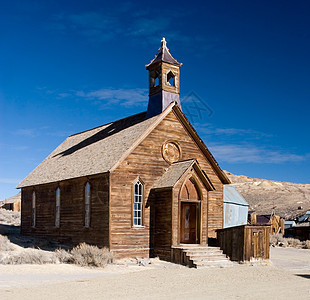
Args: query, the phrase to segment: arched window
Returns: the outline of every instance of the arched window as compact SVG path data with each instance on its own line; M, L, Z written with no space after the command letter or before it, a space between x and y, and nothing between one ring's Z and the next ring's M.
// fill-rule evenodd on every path
M167 75L167 84L171 86L175 86L175 76L170 70L169 73Z
M33 191L32 196L32 211L31 222L31 226L34 227L36 226L36 195L35 191Z
M84 225L87 229L90 225L90 209L91 191L91 187L89 182L87 182L85 186L85 220Z
M191 178L187 180L181 191L181 196L180 194L181 200L201 200L200 194L198 189L194 181L195 180Z
M55 222L55 227L57 227L57 229L60 225L60 188L58 187L56 191L56 205Z
M142 222L143 204L143 187L142 183L139 180L135 183L134 188L134 195L133 214L133 225L136 226L142 226Z

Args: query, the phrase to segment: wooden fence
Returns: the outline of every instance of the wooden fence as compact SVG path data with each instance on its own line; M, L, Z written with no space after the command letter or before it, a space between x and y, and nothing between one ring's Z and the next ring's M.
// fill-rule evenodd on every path
M254 258L255 259L269 259L269 245L270 225L243 225L239 226L222 229L217 230L217 237L220 247L226 255L230 257L231 260L236 261L249 261Z

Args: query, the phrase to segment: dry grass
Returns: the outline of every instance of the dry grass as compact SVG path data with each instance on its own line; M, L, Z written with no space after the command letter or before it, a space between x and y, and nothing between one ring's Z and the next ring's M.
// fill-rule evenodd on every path
M100 249L97 247L83 243L72 249L70 253L71 253L73 262L75 264L83 266L88 266L103 267L112 262L113 261L113 257L111 252L106 248Z
M20 212L12 211L7 210L3 209L0 208L0 223L7 225L11 225L18 226L20 225L20 218L21 214Z
M296 247L301 247L302 243L299 239L291 238L285 238L285 242L286 241L288 246L298 248Z
M35 249L33 249L29 248L22 251L15 251L3 253L0 253L0 264L9 264L13 265L20 264L42 264L55 263L59 263L59 260L55 252L51 252Z
M20 264L48 264L63 263L74 264L82 266L97 267L104 267L113 261L113 255L107 248L99 249L98 247L89 245L84 243L81 244L69 251L62 249L58 249L54 251L45 251L40 249L28 248L20 250L13 245L6 236L0 235L0 264L9 264L13 265Z
M274 246L287 247L302 248L306 249L310 249L310 240L304 241L303 242L298 239L292 238L284 238L282 234L273 234L271 235L270 236L270 245Z
M303 242L303 248L306 249L310 249L310 240L307 240Z
M95 246L88 245L84 243L81 244L69 251L55 248L61 246L41 238L27 238L26 242L20 237L18 224L20 224L20 213L17 212L0 209L0 224L3 224L1 233L8 235L8 237L0 234L0 264L36 264L59 263L68 263L83 266L103 267L114 260L113 259L112 253L106 248L101 249ZM15 246L8 238L9 236L13 240L18 240L21 247ZM30 246L34 248L23 248ZM46 251L40 249L50 250Z
M14 246L11 244L9 240L6 236L0 235L0 251L10 251L14 250Z
M270 237L270 244L274 246L279 245L284 242L284 239L282 234L271 234Z

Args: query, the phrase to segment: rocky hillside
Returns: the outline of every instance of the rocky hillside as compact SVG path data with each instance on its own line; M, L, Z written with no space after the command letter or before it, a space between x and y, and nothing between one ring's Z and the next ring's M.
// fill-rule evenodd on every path
M235 175L226 171L225 172L232 183L249 204L250 205L249 210L254 210L258 213L263 214L271 214L274 207L275 213L288 219L304 214L308 210L310 210L310 184L301 184L286 182L274 181L249 177L241 175Z

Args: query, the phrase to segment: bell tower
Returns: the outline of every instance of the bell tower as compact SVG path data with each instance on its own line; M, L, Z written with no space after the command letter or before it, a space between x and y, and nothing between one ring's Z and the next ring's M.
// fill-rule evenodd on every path
M149 100L147 114L147 118L154 116L160 113L165 110L170 103L176 101L180 108L181 108L179 97L179 69L182 64L172 57L167 47L165 37L161 41L161 46L158 51L155 57L146 67L149 72Z

